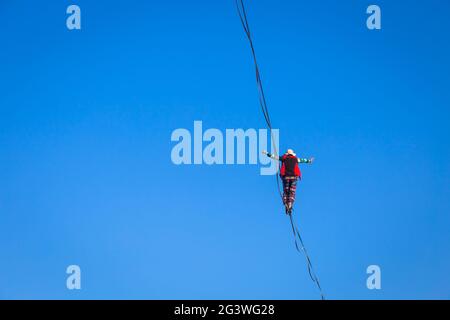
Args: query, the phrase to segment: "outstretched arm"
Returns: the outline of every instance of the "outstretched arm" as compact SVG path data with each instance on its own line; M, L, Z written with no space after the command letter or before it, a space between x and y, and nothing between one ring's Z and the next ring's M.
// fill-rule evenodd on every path
M311 159L302 158L298 158L298 162L300 163L304 163L311 164L314 162L315 158L313 157L309 158Z
M262 151L262 153L275 160L279 160L280 161L282 160L281 157L277 156L273 154L271 154L266 151Z

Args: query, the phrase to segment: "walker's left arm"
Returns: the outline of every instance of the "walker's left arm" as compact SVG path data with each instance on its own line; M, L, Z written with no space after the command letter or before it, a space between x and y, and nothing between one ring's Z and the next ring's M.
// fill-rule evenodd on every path
M303 158L298 158L298 162L301 163L312 164L314 162L315 158L313 157L309 158L311 159Z

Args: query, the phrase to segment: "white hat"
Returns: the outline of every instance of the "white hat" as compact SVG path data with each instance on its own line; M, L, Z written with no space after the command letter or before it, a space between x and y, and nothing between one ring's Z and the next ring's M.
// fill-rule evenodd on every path
M296 155L292 149L288 149L286 153L290 155L296 156Z

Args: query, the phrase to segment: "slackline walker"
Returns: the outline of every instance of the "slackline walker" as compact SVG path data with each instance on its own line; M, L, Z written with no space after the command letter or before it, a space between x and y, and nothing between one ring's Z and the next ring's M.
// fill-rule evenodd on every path
M235 0L237 9L241 23L250 45L256 74L256 81L258 90L260 107L264 117L267 126L270 132L274 154L263 151L267 156L280 162L280 175L276 177L278 191L285 207L286 213L289 217L294 237L296 250L300 253L304 254L306 261L310 278L315 283L319 290L321 295L321 299L326 300L322 290L319 279L315 273L312 263L298 228L294 220L292 211L295 198L296 186L299 179L301 179L301 172L298 163L313 163L314 158L306 159L302 158L298 158L292 149L288 149L286 153L282 156L278 156L278 151L275 144L272 129L272 125L261 78L260 70L257 62L255 50L250 29L244 4L244 0ZM283 193L280 187L280 177L281 176L283 187Z

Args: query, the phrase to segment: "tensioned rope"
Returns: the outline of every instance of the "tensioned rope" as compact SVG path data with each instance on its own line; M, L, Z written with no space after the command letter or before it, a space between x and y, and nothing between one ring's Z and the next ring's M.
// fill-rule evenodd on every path
M273 149L275 154L278 154L275 142L270 118L261 77L259 66L257 62L255 50L245 8L243 0L235 0L236 5L241 23L249 42L255 67L256 81L258 89L260 106L266 123L269 129L271 137ZM303 253L307 262L308 272L311 279L317 286L320 292L322 301L325 299L319 280L315 272L308 253L304 245L304 243L299 231L293 219L292 214L289 214L290 220L295 242L296 249L299 253ZM284 203L279 181L279 177L277 174L277 183L278 191L283 202ZM297 237L300 243L300 247L297 239Z
M242 0L235 0L236 5L240 20L244 30L249 42L252 54L254 64L255 68L256 80L259 96L259 101L262 112L268 128L269 128L274 154L279 154L276 146L274 137L270 118L266 100L263 86L260 73L259 66L257 60L250 29L244 4ZM276 179L278 192L280 197L284 203L280 185L279 177L277 174Z

